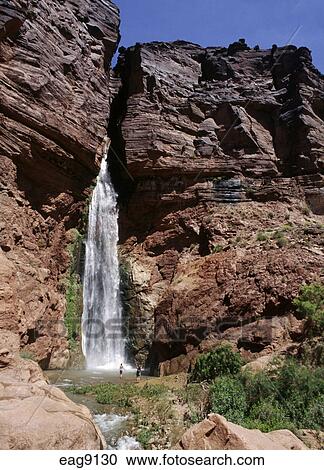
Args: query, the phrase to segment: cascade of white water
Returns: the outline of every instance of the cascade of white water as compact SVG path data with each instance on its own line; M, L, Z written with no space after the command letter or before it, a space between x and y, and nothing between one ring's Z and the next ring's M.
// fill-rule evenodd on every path
M125 360L125 342L122 331L122 310L120 298L120 280L117 248L118 238L118 217L117 198L109 173L107 159L103 158L100 171L92 197L89 213L89 221L86 248L83 299L82 337L82 348L89 368L101 367L109 369L117 369Z

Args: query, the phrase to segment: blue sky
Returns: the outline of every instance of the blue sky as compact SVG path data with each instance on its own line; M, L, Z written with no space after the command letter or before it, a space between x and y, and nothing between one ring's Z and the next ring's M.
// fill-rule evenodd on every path
M288 42L299 46L304 45L312 50L314 64L324 74L324 55L323 51L324 37L324 0L113 0L120 8L122 21L121 30L122 36L121 45L130 46L137 42L168 41L182 39L197 43L203 46L225 46L243 36L251 47L259 43L261 48L269 48L273 43L284 45ZM297 33L293 38L293 33L300 27Z

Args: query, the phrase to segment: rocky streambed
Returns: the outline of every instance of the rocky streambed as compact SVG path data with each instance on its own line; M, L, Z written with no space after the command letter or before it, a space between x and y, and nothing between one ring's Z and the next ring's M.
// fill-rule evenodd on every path
M67 396L74 402L85 406L89 409L95 422L100 429L105 438L108 449L141 449L140 443L131 435L132 421L132 417L127 409L116 410L115 407L99 403L91 393L78 393L84 387L95 387L101 384L119 384L120 380L117 372L101 370L73 369L65 370L52 370L45 372L51 383L64 391ZM134 382L134 371L125 371L123 379L123 384L130 384Z
M97 370L72 370L47 371L46 374L51 383L63 390L68 397L74 402L85 406L89 409L94 420L104 436L107 443L107 448L118 449L167 449L175 446L189 425L186 419L186 406L181 405L182 396L186 381L186 374L181 374L176 376L159 378L144 376L138 384L132 371L126 371L121 381L117 373Z

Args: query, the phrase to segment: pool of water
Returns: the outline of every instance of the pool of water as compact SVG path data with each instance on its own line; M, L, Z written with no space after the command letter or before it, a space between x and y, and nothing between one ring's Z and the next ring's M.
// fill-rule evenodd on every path
M119 376L119 370L114 371L101 369L83 369L85 370L77 369L67 369L65 370L50 370L45 372L51 384L55 385L61 388L75 386L94 385L104 383L119 383L136 382L136 369L128 369L124 371L122 380Z

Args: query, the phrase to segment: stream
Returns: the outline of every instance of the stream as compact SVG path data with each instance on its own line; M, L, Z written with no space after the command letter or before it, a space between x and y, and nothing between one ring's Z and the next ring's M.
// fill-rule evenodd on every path
M129 430L131 425L130 420L131 416L127 415L119 415L109 411L108 405L99 404L94 397L87 395L81 395L73 393L69 389L73 386L80 387L88 385L95 385L105 383L120 383L118 371L114 372L107 370L88 370L90 369L80 370L69 369L65 370L50 370L45 372L51 384L56 386L64 391L67 396L75 403L85 405L90 411L95 421L105 438L107 443L107 449L112 449L123 450L127 449L132 450L141 449L141 447L134 437L129 436ZM126 371L123 376L122 383L134 382L135 378L134 371Z

